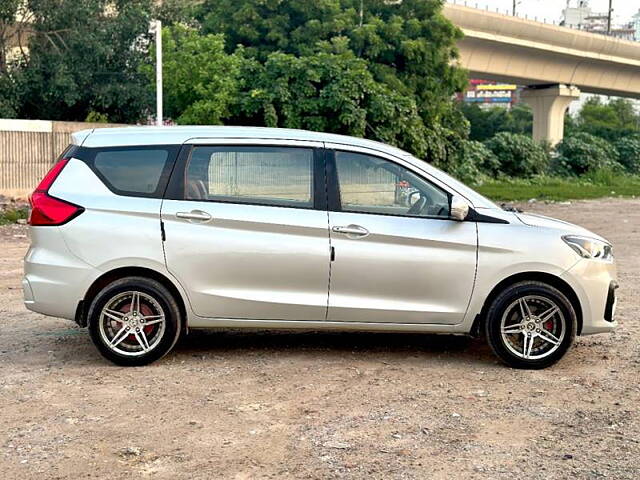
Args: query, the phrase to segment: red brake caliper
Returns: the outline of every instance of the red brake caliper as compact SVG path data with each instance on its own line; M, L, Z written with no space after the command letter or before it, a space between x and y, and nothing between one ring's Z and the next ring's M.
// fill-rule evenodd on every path
M145 304L141 303L140 310L142 311L140 312L142 316L149 316L154 315L154 313L150 307ZM153 325L146 325L143 327L143 331L148 335L153 329Z
M150 316L154 314L150 307L145 304L141 302L140 309L140 314L143 316ZM123 313L127 313L131 311L132 307L132 303L128 303L130 304L123 305L120 310ZM143 328L144 334L149 334L153 329L153 325L147 325ZM127 341L136 341L134 333L127 336Z

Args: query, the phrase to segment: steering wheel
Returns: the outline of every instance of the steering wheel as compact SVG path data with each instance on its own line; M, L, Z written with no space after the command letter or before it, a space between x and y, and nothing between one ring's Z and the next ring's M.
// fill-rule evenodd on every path
M407 215L416 215L420 214L427 204L427 197L420 195L419 199L411 206L407 212Z
M447 208L446 206L442 206L439 210L437 214L435 215L439 217L448 216L447 213Z

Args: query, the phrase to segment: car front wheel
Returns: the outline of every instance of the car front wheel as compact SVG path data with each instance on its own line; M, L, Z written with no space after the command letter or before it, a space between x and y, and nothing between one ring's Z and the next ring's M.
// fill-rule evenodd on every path
M127 277L113 282L100 291L91 304L88 316L89 330L92 340L104 357L119 365L128 366L136 366L145 365L159 359L171 350L177 341L180 333L180 309L170 292L160 283L154 280L142 277Z
M564 294L554 287L541 282L529 281L517 283L508 287L494 299L488 311L485 325L487 340L495 354L506 364L515 368L542 369L554 364L566 353L575 339L577 327L577 319L575 311L571 303Z

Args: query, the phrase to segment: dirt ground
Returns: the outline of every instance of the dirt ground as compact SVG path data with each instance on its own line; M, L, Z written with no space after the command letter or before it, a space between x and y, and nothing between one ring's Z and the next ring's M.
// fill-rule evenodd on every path
M0 227L0 474L4 479L83 478L236 478L510 479L515 477L531 479L591 478L640 479L640 352L639 348L640 248L640 200L605 200L551 205L525 205L526 209L579 223L609 238L615 245L621 287L618 314L621 327L613 334L581 338L561 363L546 371L518 371L499 365L483 341L456 337L397 334L252 332L215 332L191 334L164 360L145 368L119 368L102 360L86 333L71 322L30 313L22 306L21 261L29 243L23 226Z

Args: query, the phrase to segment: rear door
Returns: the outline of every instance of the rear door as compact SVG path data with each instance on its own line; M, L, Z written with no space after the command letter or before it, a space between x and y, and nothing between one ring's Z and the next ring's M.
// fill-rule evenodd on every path
M477 235L475 223L449 220L450 194L441 185L414 172L400 160L377 152L353 148L350 152L336 145L334 151L328 155L328 176L331 240L335 253L331 268L328 320L359 322L456 324L462 322L473 290L476 270Z
M187 291L191 305L196 315L205 317L282 320L326 320L330 255L322 144L313 142L277 142L264 140L220 141L195 140L192 144L185 145L175 168L163 206L161 215L166 235L165 248L167 267Z

